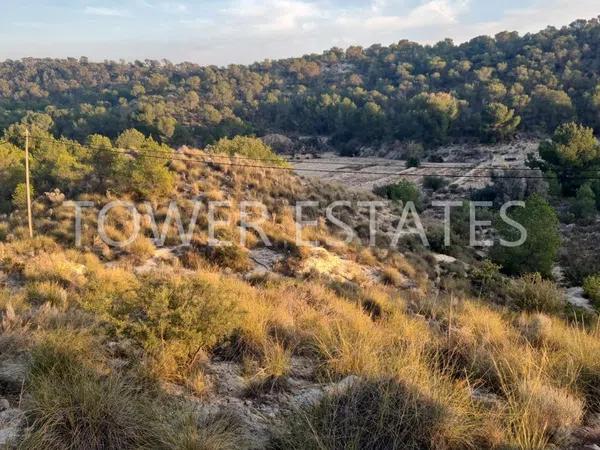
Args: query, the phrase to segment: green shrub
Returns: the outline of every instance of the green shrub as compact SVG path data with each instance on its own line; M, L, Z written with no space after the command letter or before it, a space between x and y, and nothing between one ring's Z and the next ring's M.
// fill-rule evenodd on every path
M600 308L600 274L599 274L589 276L584 280L583 285L585 294Z
M527 274L512 282L508 289L508 294L515 306L525 311L546 312L558 312L562 310L566 304L566 300L563 291L552 281L543 279L538 272L533 274Z
M275 154L272 149L259 139L250 137L237 136L232 139L224 138L218 141L210 150L215 153L223 153L232 156L239 156L257 159L263 159L266 166L273 165L277 166L288 167L288 163L282 158Z
M16 186L14 191L12 195L12 204L16 209L23 210L27 208L27 191L25 183L21 183ZM31 197L33 200L34 193L31 187Z
M437 191L447 186L449 182L445 178L438 176L426 176L423 180L423 187L430 190Z
M509 213L510 218L524 227L527 231L527 238L522 245L510 247L501 246L499 242L492 248L491 255L493 261L502 266L504 271L510 274L521 275L527 273L538 272L549 278L560 247L559 221L555 211L544 198L535 194L526 200L524 208L513 208ZM519 241L520 233L515 227L499 220L496 227L500 237L509 242Z
M400 182L380 187L375 189L374 192L378 195L382 196L394 201L400 201L404 203L411 201L418 206L420 205L421 195L419 188L413 183L407 180L401 180Z
M232 333L239 324L240 312L238 308L236 295L228 285L226 279L204 277L179 278L172 276L143 278L135 295L129 295L109 304L108 314L112 323L120 334L132 338L147 351L150 356L160 361L157 374L167 377L175 377L181 375L178 368L191 364L195 356L200 350L210 348Z

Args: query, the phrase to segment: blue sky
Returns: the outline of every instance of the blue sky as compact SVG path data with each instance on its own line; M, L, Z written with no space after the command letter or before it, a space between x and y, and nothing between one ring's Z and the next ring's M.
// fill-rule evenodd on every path
M578 18L591 18L600 15L600 2L595 0L377 0L157 0L0 0L0 58L88 56L92 60L117 59L168 59L175 62L190 61L205 64L249 63L268 58L274 59L321 51L336 46L388 44L404 38L430 44L446 37L461 42L477 35L494 33L507 29L521 32L536 31L549 24L557 26L565 25Z

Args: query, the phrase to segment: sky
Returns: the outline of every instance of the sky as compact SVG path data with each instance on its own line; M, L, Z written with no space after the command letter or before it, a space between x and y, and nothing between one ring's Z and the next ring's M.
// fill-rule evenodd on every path
M189 61L205 65L246 64L267 59L275 59L321 52L332 47L367 46L377 43L385 45L404 39L425 43L433 43L448 37L458 43L479 35L492 35L500 31L535 32L549 25L560 27L580 18L587 19L600 15L600 1L594 0L282 0L0 0L0 60L27 57L75 57L86 56L92 61L117 60L167 59L173 62Z

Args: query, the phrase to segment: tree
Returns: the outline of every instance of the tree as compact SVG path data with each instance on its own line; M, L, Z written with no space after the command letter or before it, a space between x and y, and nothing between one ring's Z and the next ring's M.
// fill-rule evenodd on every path
M115 184L122 175L126 162L125 156L121 154L113 148L112 143L109 138L97 134L95 135L90 135L87 140L87 145L90 151L88 162L93 168L92 174L95 180L94 184L96 189L101 190L106 189Z
M527 239L522 245L515 247L502 247L498 241L492 249L491 255L494 262L501 265L506 273L511 274L538 273L550 278L554 263L557 257L560 244L559 221L556 212L543 197L535 194L527 199L524 208L515 207L509 214L510 218L523 226L527 231ZM518 242L520 235L519 230L499 219L496 226L499 237L510 242Z
M586 183L579 188L576 194L576 196L571 206L571 210L577 219L587 220L593 217L596 213L596 196L589 183Z
M250 137L237 136L232 139L223 138L210 148L211 152L225 154L231 156L240 156L264 160L264 165L270 165L287 166L287 162L275 154L269 146L259 139Z
M168 148L160 145L151 139L147 139L141 148L140 154L128 161L127 166L125 170L127 183L125 184L128 191L137 193L141 198L154 199L174 193L175 186L175 175L168 169L165 161L161 158L155 158L146 155L156 151L165 152Z
M0 145L0 212L8 212L10 208L9 200L18 184L24 180L25 169L24 168L24 152L9 144Z
M12 203L13 207L19 210L23 210L27 208L27 187L25 183L19 183L15 188L12 197ZM30 185L32 199L34 195L34 189Z
M409 113L409 117L415 122L415 131L416 137L423 141L434 145L441 144L447 141L449 132L451 126L458 116L458 102L452 94L440 92L441 93L424 93L420 94L413 99Z
M135 129L129 129L122 132L118 137L115 142L117 147L121 149L129 149L138 150L145 144L146 138L142 133Z
M572 101L568 94L561 90L551 89L545 86L540 85L535 90L532 95L531 101L528 107L528 119L530 123L539 123L545 130L549 131L553 130L561 124L574 119L575 111Z
M585 182L585 178L593 177L593 171L597 171L600 167L600 145L594 136L593 129L570 122L557 127L551 140L542 142L539 147L539 155L543 162L540 166L544 170L556 173L563 189L563 194L572 195Z
M521 122L521 118L515 114L514 110L510 109L502 103L495 103L487 104L482 113L482 134L484 139L490 142L494 142L503 141L514 136L517 128Z

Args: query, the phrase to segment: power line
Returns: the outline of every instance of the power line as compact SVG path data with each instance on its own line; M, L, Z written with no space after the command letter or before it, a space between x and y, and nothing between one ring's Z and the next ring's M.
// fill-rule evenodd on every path
M290 167L257 165L215 161L211 159L178 158L176 153L160 151L164 154L168 153L175 156L162 156L144 151L129 149L119 149L96 146L85 146L79 143L71 141L67 142L55 139L45 138L40 138L44 140L51 140L57 143L102 151L126 155L132 153L149 158L167 161L177 161L203 163L209 165L216 165L238 167L286 171L287 172L302 172L340 174L367 175L377 175L407 177L415 177L436 176L450 178L477 178L488 179L492 178L501 179L542 179L540 180L552 179L553 177L545 175L532 176L522 175L517 176L503 175L502 176L467 174L418 173L386 172L375 171L328 169L306 169ZM600 176L592 177L586 177L577 176L573 177L563 177L567 179L580 180L600 180ZM207 158L229 158L234 159L238 157L234 156L207 155ZM493 169L482 167L476 167L470 170L493 170Z
M235 158L241 160L280 163L280 162L301 163L317 163L321 165L334 165L343 167L346 166L373 166L373 165L390 167L397 164L399 165L405 162L401 160L386 161L381 163L373 162L343 161L338 162L330 161L322 161L318 159L298 159L281 157L277 158L260 158L232 155L215 155L209 157L222 159L231 158ZM481 169L515 171L537 171L537 169L527 167L521 168L514 168L502 166L495 166L467 165L458 163L423 163L426 164L436 164L436 167L420 166L420 168L441 168L470 170ZM60 142L66 144L71 142L84 148L89 148L102 150L106 148L104 147L85 145L72 141L67 142L59 139L38 136L34 139L56 142ZM147 149L143 151L170 155L174 152L167 150L151 149ZM188 149L188 152L199 154L199 152L201 157L208 154L208 153L193 149ZM122 150L139 151L131 149L124 149Z

